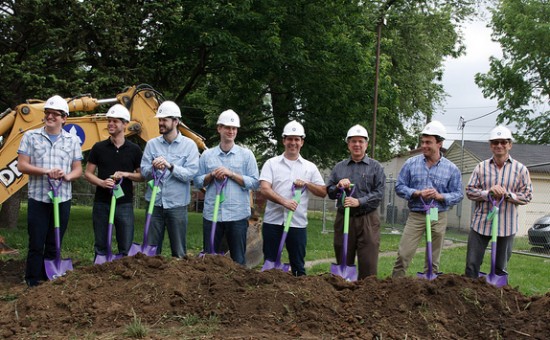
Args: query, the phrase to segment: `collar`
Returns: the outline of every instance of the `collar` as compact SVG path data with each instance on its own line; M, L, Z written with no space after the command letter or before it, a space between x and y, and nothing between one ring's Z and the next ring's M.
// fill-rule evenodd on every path
M107 137L108 143L108 144L113 146L116 147L116 146L113 142L110 136L108 139ZM124 143L118 148L121 148L125 146L127 142L125 138L124 141Z
M216 147L218 154L232 154L236 153L234 151L236 147L236 144L233 144L232 148L227 152L223 151L222 147L221 149L221 144L218 144Z
M512 163L513 161L512 157L509 154L508 157L505 161L504 163ZM496 163L496 160L495 162L493 155L489 160L490 163Z
M66 137L69 133L62 128L60 133L59 135L60 139L62 137ZM40 131L40 133L44 136L49 136L49 134L45 131L45 127L42 127Z
M178 131L178 133L176 137L172 142L173 143L180 143L182 138L183 138L182 134ZM165 139L163 135L159 136L161 143L168 144L172 144Z
M370 161L369 157L365 154L365 156L358 162L355 161L350 157L347 162L347 165L349 165L353 163L364 163L368 165L370 162Z
M291 162L296 161L301 163L302 161L303 163L303 158L300 153L298 157L296 160L294 160L286 159L284 156L284 154L282 154L278 156L279 158L279 162L284 162L285 160L285 159L289 161Z

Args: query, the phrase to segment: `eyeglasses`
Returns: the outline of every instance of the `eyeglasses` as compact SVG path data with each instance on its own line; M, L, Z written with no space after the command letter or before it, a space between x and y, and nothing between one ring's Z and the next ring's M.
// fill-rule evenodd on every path
M500 144L503 145L507 145L508 143L508 141L506 140L491 140L491 145L492 145L496 146Z
M64 117L65 115L61 113L53 111L45 111L44 113L45 117L47 117L51 115L52 116L57 118L58 117Z

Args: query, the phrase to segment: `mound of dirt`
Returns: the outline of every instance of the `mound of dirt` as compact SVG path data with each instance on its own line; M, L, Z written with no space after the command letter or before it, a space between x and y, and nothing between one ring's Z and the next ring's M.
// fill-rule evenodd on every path
M65 276L28 290L21 282L23 263L14 261L0 263L0 337L12 339L33 338L88 338L109 339L143 335L149 339L196 338L219 339L253 339L330 338L369 339L546 339L550 333L550 293L540 297L527 297L510 287L498 289L481 281L473 281L457 275L443 275L433 281L411 278L378 280L373 278L351 283L329 274L296 278L277 270L261 272L244 268L221 256L176 260L138 255L97 266L77 267Z

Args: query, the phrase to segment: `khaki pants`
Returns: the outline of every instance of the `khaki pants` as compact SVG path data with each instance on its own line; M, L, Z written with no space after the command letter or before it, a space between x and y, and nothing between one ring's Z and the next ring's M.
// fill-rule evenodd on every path
M354 265L356 252L358 260L358 279L362 279L368 276L377 275L377 271L380 240L380 220L378 212L376 210L365 215L357 216L350 216L347 256L346 265ZM337 263L340 264L342 256L343 244L344 213L338 212L334 223L334 247Z
M397 259L393 268L392 277L402 277L406 275L406 272L415 254L421 239L425 239L426 223L426 214L423 212L411 212L407 220L399 246ZM432 241L432 258L433 260L432 269L434 273L438 273L441 251L443 246L445 233L447 224L447 212L439 212L438 217L438 221L431 221ZM427 259L427 254L425 255L424 273L428 270Z

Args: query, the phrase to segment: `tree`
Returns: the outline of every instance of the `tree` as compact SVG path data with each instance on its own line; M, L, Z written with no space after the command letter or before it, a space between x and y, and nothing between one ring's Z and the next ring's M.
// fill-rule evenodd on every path
M493 16L491 26L493 30L493 39L501 44L504 56L500 59L491 56L489 73L476 75L476 83L482 88L484 96L498 100L498 108L502 110L497 119L499 123L516 123L520 133L516 140L526 143L550 143L550 132L547 127L550 123L550 111L548 107L550 91L550 8L547 0L502 0L492 12Z
M471 2L463 0L386 1L256 0L234 2L214 0L169 0L163 1L137 0L50 0L14 1L0 0L0 70L5 87L0 88L0 105L12 107L28 98L45 98L54 93L71 96L81 93L93 93L95 97L110 97L126 85L148 83L182 107L185 124L209 137L215 135L215 119L222 110L232 107L241 117L240 141L253 147L259 161L282 151L278 142L285 124L293 118L304 123L307 137L303 155L327 167L348 154L343 141L348 128L359 123L370 129L372 125L376 28L383 11L389 20L382 42L377 141L377 155L382 160L389 158L394 147L408 142L417 120L429 119L433 107L444 95L440 82L442 60L448 56L457 56L461 51L460 37L456 32L457 25L471 10Z

